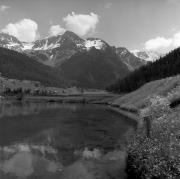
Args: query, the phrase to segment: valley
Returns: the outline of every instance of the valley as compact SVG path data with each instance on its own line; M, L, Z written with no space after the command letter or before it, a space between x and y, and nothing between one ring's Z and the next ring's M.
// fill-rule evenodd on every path
M123 116L128 126L132 121L133 125L133 129L124 133L125 137L123 145L113 139L108 141L115 142L111 145L106 141L102 145L85 143L86 144L79 143L75 146L68 148L69 153L78 150L78 157L71 153L71 159L66 158L60 162L53 160L54 171L58 173L62 168L64 176L68 175L65 170L72 172L76 166L80 173L79 164L87 171L91 165L95 165L102 176L106 176L105 172L107 168L101 165L97 165L97 162L107 162L109 168L109 155L116 158L119 163L118 168L113 162L113 166L117 167L116 171L121 171L121 175L131 177L138 175L137 179L143 175L157 177L163 176L163 172L167 175L168 165L173 166L177 171L173 172L169 169L171 177L178 175L178 162L175 158L179 150L178 145L179 141L178 137L179 133L179 118L180 112L179 107L180 93L179 58L180 54L179 47L166 55L136 51L130 51L123 47L115 47L110 45L102 39L96 38L91 38L83 39L71 31L67 31L61 35L52 36L29 43L22 42L12 36L2 33L0 36L0 90L1 96L0 101L2 109L1 119L14 117L21 118L28 118L32 115L39 120L39 124L42 134L47 135L45 138L52 141L47 145L57 145L51 142L57 138L53 136L57 130L53 123L47 122L50 120L49 115L54 119L56 124L59 113L57 109L61 110L65 118L69 114L63 111L69 108L74 120L74 114L89 118L98 118L103 107L103 112L110 111L107 115L112 115ZM36 144L36 142L21 144L11 147L15 148L19 151L16 155L21 157L23 151L27 152L27 156L31 161L30 156L36 157L40 160L44 160L50 166L48 157L44 159L34 153L38 146L45 146L45 150L48 150L46 144L43 140ZM75 129L80 132L81 125L85 125L83 119L79 124L78 128L73 128L73 122L67 123L68 128L63 135ZM46 129L41 129L42 118L41 113L46 113L45 108L50 113L43 116L47 121ZM151 130L148 134L145 117L151 118L150 126ZM91 126L88 132L93 135L87 136L88 140L94 135ZM91 105L97 116L91 116ZM66 146L66 136L61 143ZM41 134L37 132L37 136L32 140L36 140ZM107 146L107 152L104 151L103 145ZM49 128L49 124L53 126L52 132ZM111 177L114 171L109 170ZM116 131L115 137L120 136ZM74 160L73 156L78 158L78 160ZM56 114L50 114L53 110ZM29 134L23 133L28 136L30 141ZM126 174L123 173L126 167ZM0 174L7 175L0 171ZM17 125L17 130L21 130ZM104 135L100 128L100 133ZM23 149L18 146L23 145ZM80 150L77 145L81 145ZM87 159L88 162L82 162ZM86 173L87 176L92 173ZM146 162L145 166L142 161ZM84 157L84 152L87 153ZM8 136L6 132L3 133Z
M21 78L19 76L10 74L10 72L6 70L6 75L4 71L0 72L6 77L13 78L11 77L28 80L31 78L34 81L39 81L46 85L61 86L75 86L85 88L92 88L103 89L108 85L106 84L111 84L117 80L117 79L125 77L126 74L146 64L146 61L135 56L129 51L125 48L117 48L111 46L103 40L97 38L93 38L83 39L74 33L67 30L64 34L55 36L51 36L28 44L20 41L14 37L6 34L0 33L0 47L7 48L5 49L13 50L12 53L11 58L16 58L13 56L24 56L28 61L23 61L23 63L29 63L29 59L32 62L32 64L37 62L37 66L48 70L54 72L54 79L52 80L51 75L43 75L46 76L47 80L52 81L52 84L49 84L43 79L35 79L31 73L32 77L21 75ZM16 63L17 68L18 68L22 68L20 63L18 64ZM11 61L6 60L9 66ZM11 51L6 50L7 53Z

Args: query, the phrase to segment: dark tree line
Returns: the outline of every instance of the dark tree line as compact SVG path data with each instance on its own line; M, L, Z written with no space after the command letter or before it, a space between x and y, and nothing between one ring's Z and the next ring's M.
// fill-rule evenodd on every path
M140 68L131 73L124 78L119 80L115 83L111 85L106 88L109 91L119 93L125 93L133 91L137 89L146 83L152 81L168 77L178 75L176 74L180 74L180 48L178 48L168 54L164 57L162 57L158 60L152 63L152 62L145 66L143 66Z
M2 94L4 95L2 96L16 96L21 94L24 95L28 95L37 96L35 95L40 96L49 96L54 95L56 94L51 91L49 91L45 89L44 90L42 89L33 89L35 90L29 89L22 89L21 87L14 89L12 89L8 87L6 87Z

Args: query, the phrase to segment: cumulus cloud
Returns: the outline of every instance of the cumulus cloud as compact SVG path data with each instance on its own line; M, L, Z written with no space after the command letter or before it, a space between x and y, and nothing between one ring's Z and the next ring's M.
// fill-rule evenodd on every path
M3 12L10 8L9 6L4 5L0 5L0 11Z
M79 34L77 35L83 36L87 35L91 33L94 33L96 29L96 27L99 21L99 17L98 15L94 13L86 14L75 14L73 11L72 14L68 14L67 16L63 18L64 23L65 21L66 29L72 31L74 31L72 32Z
M49 31L49 35L53 36L54 35L63 34L65 31L66 30L59 25L54 25L52 26L51 26Z
M148 40L149 41L145 42L145 48L146 50L157 51L165 51L170 47L172 43L172 39L167 39L163 37L156 37L156 38Z
M19 39L20 41L29 42L35 41L38 37L39 36L38 33L38 24L34 21L30 19L24 19L20 21L15 23L9 23L3 30L2 28L2 32L6 33L10 35L12 35Z
M145 42L144 46L145 50L158 52L163 53L167 53L172 50L178 47L180 47L180 32L176 33L170 38L160 37L158 37L148 40L147 42Z

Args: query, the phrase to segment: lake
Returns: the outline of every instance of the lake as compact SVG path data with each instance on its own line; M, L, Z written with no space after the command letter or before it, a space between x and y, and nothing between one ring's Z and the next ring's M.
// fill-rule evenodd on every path
M135 128L136 123L105 106L95 105L66 104L50 103L15 102L13 103L7 103L0 106L0 179L20 179L24 178L31 179L87 179L101 178L106 179L113 177L116 178L125 178L125 162L126 154L123 149L124 149L127 134Z

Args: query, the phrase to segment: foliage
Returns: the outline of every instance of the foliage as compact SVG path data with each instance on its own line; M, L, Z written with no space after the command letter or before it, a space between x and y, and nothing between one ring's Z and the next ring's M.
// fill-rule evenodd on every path
M140 117L150 116L155 119L163 116L167 114L166 113L170 111L169 104L170 106L170 103L166 97L161 96L157 95L152 95L154 96L150 97L147 98L145 104L146 102L146 107L140 110Z
M161 179L175 179L179 178L180 174L180 131L179 133L180 123L179 119L180 115L179 111L177 112L173 111L172 113L169 107L169 102L166 98L159 96L153 96L147 100L149 110L147 115L145 111L140 112L141 116L148 115L152 116L152 125L151 138L146 138L144 126L141 126L138 130L136 135L130 141L128 147L129 156L128 163L128 173L132 176L142 179L150 179L154 178Z
M149 96L153 96L155 95L162 96L166 96L170 103L178 101L179 98L180 100L180 75L178 75L174 77L169 77L164 79L153 81L146 84L140 88L135 91L132 92L124 95L114 100L113 99L113 104L117 104L118 105L122 108L123 107L127 109L128 108L132 108L141 109L147 106L147 102L146 98Z

